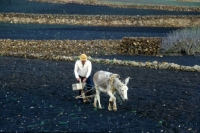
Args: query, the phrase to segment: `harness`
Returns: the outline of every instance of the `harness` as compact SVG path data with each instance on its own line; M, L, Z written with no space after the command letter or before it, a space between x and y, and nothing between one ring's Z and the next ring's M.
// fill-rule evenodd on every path
M109 78L109 82L111 86L111 91L113 94L116 90L114 87L113 83L114 79L119 75L116 74L111 74L111 76Z
M117 74L111 74L110 77L101 83L97 85L98 86L104 83L109 80L109 82L111 86L111 91L113 94L116 90L113 85L113 83L114 79L119 75ZM96 86L93 86L90 90L87 90L87 91L80 95L75 97L76 99L81 98L86 98L84 97L90 98L88 97L93 97L96 95L94 94L95 95L85 96L85 93L86 93L93 90ZM92 86L93 85L87 84L88 85Z
M116 77L115 75L117 74L114 75L113 73L114 76L111 75L110 79L109 77L111 86L111 91L113 94L116 90L117 89L113 86L113 82ZM126 86L124 84L118 81L116 82L120 83L119 88L123 87L121 86ZM118 91L119 94L122 95L121 91Z

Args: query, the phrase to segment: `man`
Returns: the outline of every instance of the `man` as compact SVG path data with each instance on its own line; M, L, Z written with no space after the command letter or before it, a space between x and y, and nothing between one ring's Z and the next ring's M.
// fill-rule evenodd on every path
M79 60L77 60L75 64L74 71L75 76L78 82L86 82L86 88L87 90L85 91L92 89L93 84L91 74L92 69L92 65L90 61L88 60L87 59L87 55L85 54L81 54L79 58L81 59ZM86 94L86 96L92 95L92 91L88 91ZM83 99L79 99L78 103L82 103L83 101ZM81 90L79 90L79 95L81 95ZM92 102L90 98L88 101L88 102Z

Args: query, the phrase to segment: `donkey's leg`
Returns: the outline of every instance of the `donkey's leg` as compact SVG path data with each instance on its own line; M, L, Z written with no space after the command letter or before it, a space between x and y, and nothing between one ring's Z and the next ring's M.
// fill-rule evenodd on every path
M97 105L96 106L97 98L97 94L95 94L94 98L94 102L93 105L96 109Z
M112 110L112 106L113 102L112 103L112 98L110 96L109 101L108 110L111 111Z
M101 110L102 106L101 108L100 97L100 90L99 92L98 88L96 88L96 92L94 100L94 105L93 103L94 107L97 107L96 103L97 103L98 100L99 107Z
M116 100L116 99L112 92L110 91L108 91L108 92L109 97L110 95L109 104L111 100L113 103L113 110L116 111L117 111ZM109 110L109 107L108 108Z
M116 111L117 111L116 98L114 95L113 100L113 110Z
M100 91L97 91L96 96L98 103L100 109L102 109L102 107L100 101Z
M97 104L97 92L98 90L97 89L99 88L95 87L96 91L95 89L96 94L95 94L93 106L96 108L97 107L96 102Z

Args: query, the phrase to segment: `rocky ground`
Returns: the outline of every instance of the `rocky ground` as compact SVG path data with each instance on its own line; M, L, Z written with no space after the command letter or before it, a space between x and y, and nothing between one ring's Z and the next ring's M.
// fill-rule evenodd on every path
M73 73L74 62L56 61L32 59L7 57L0 57L0 108L1 112L0 127L0 132L22 132L26 131L33 132L65 132L85 132L83 131L92 132L147 132L154 133L167 132L165 133L173 132L177 133L186 132L196 133L200 131L199 128L200 121L199 117L200 105L199 107L200 98L199 81L200 73L194 72L186 72L170 70L159 70L135 67L119 66L99 64L93 63L93 68L92 75L99 70L104 70L119 74L123 78L130 76L131 79L128 85L129 89L128 94L129 101L124 103L117 99L118 110L117 112L109 111L107 110L108 100L108 96L104 94L101 94L101 101L103 106L102 110L94 108L92 104L79 104L73 96L77 96L78 92L72 90L71 85L76 82ZM181 59L171 57L175 60ZM143 60L142 56L139 60Z

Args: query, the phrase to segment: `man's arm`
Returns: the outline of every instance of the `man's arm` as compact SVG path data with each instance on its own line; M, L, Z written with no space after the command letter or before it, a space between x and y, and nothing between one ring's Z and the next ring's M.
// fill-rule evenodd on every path
M78 72L78 62L76 61L74 68L74 73L77 80L79 77L77 70Z
M87 70L86 78L88 78L91 74L92 69L92 65L91 62L89 62L88 67L88 72Z

